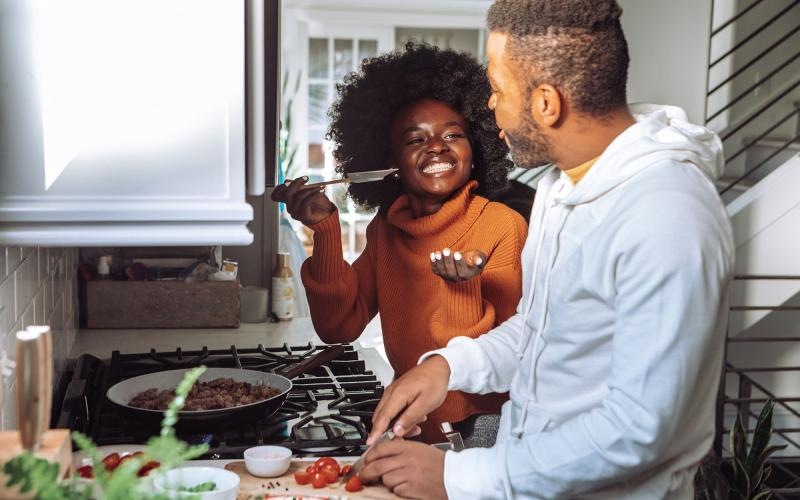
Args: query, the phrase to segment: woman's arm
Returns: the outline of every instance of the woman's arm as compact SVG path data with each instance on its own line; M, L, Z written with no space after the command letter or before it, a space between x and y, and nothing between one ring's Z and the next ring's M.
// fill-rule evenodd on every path
M350 342L358 338L367 324L377 314L377 304L375 282L375 220L367 227L367 244L364 251L351 266L344 259L342 250L341 231L337 210L320 222L310 227L314 232L314 253L302 266L301 275L306 291L313 324L320 338L327 343Z

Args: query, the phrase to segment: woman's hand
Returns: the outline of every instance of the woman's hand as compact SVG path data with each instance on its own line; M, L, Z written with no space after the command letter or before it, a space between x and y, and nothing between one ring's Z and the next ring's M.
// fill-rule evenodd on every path
M308 177L303 177L293 180L287 179L282 185L276 186L271 195L273 201L285 203L291 217L307 226L311 226L320 222L335 211L336 207L327 197L320 188L302 188L308 181Z
M457 282L466 281L480 274L487 261L487 256L482 252L478 250L469 250L461 252L456 251L452 252L449 248L445 248L440 252L433 252L430 254L432 271L437 275L449 281Z

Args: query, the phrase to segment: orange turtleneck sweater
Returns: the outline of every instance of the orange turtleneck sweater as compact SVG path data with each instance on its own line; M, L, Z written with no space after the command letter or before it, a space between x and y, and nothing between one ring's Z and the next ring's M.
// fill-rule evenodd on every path
M414 219L405 194L397 199L388 210L381 210L367 228L367 243L364 251L351 266L343 258L338 214L334 213L314 226L314 253L302 266L301 274L308 298L313 324L320 338L330 343L355 341L376 313L380 314L385 350L397 377L414 367L423 353L445 346L449 340L457 336L477 337L507 319L514 313L521 295L521 253L527 231L524 219L508 207L473 194L478 182L471 181L452 196L435 214ZM474 414L498 413L506 395L471 395L452 391L442 406L431 415L423 427L423 436L429 440L440 440L439 423L443 421L458 422ZM479 249L489 257L481 275L465 282L455 283L444 280L432 272L429 255L446 247L459 251Z

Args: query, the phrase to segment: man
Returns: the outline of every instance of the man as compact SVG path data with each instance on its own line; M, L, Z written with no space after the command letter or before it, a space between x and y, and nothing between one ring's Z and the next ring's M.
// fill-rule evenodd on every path
M488 69L494 92L489 104L518 164L532 166L552 161L558 168L540 181L523 256L523 296L515 316L478 339L455 338L444 348L422 356L419 365L390 385L376 411L370 443L391 425L397 436L413 435L419 422L443 400L448 390L482 393L510 391L510 400L503 408L498 440L495 447L443 453L427 445L398 439L380 444L368 453L362 479L380 480L400 495L421 498L692 498L696 465L712 446L715 396L721 371L728 293L734 254L730 225L712 182L723 167L720 141L712 132L686 122L685 114L675 107L626 107L627 46L619 21L621 10L614 0L498 0L489 10Z

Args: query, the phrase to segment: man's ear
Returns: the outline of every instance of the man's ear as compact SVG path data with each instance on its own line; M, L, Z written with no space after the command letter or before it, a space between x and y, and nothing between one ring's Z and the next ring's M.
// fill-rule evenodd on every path
M530 112L536 122L542 126L551 127L555 126L560 120L562 112L562 97L555 87L549 84L540 84L531 92L530 101Z

